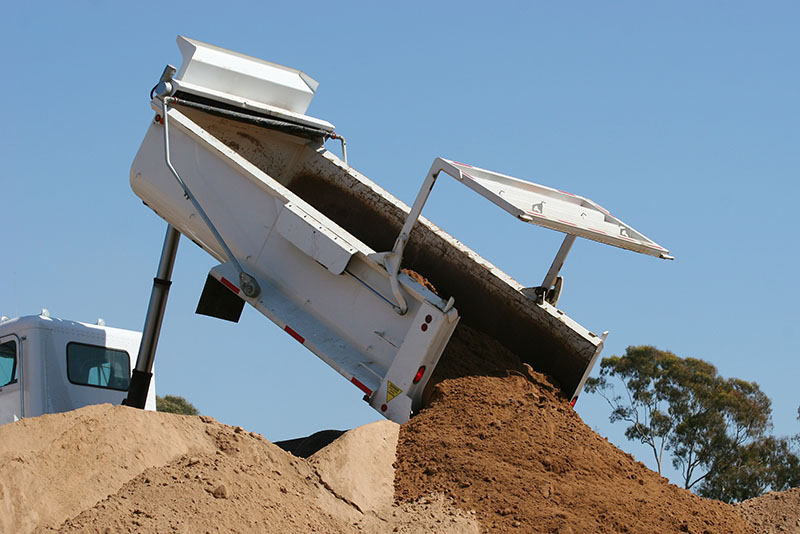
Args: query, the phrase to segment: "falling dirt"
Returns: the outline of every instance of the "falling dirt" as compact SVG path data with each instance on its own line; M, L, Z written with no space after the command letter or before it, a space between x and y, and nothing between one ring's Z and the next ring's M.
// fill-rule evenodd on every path
M439 295L438 294L437 290L433 284L426 278L417 272L403 267L402 272L406 274L418 283L435 294Z
M458 327L437 370L439 383L434 388L430 406L401 428L397 454L396 499L410 503L432 492L447 496L464 510L474 510L482 526L490 532L581 533L585 532L678 533L750 533L750 528L735 506L703 499L673 485L599 436L583 423L549 379L515 360L515 356L491 339L463 325Z

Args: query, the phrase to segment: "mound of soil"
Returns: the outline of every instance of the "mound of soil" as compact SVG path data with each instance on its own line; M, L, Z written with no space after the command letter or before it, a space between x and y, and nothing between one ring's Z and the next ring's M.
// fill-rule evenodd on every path
M401 428L397 452L395 497L404 502L416 501L431 492L444 494L465 510L474 510L481 525L491 532L579 533L584 532L688 532L700 534L748 533L752 530L733 505L706 500L672 484L609 443L585 425L550 380L519 361L501 345L466 326L460 324L443 356L429 406Z
M153 413L104 405L87 407L74 412L42 416L0 426L0 532L29 532L37 526L61 524L64 520L116 492L129 480L151 467L164 464L188 452L214 452L214 440L204 432L205 423L199 418L160 414L155 418Z
M322 532L327 533L376 532L389 531L418 533L436 531L474 533L479 529L468 515L457 511L444 499L394 507L392 496L393 468L398 430L396 424L384 420L348 432L307 460L295 457L257 435L204 418L206 425L204 433L212 438L216 446L215 451L183 456L163 466L148 469L130 481L118 492L61 525L57 532L133 532L146 534L163 532L290 533Z
M669 483L597 435L583 423L550 379L533 371L495 341L466 326L459 326L437 370L429 406L403 427L384 420L347 432L331 431L282 444L308 458L297 457L253 433L203 417L153 413L120 406L92 406L73 412L27 419L0 428L0 532L138 532L206 532L447 533L508 532L567 533L595 532L741 534L753 531L741 514L751 519L761 532L800 532L800 490L764 496L737 507L702 499Z
M395 451L399 428L394 422L381 421L347 432L306 460L292 455L257 434L218 423L213 418L148 412L120 406L100 405L66 413L26 419L0 428L0 532L162 533L169 532L367 533L389 531L405 533L440 532L474 534L480 530L472 515L455 509L450 501L439 495L418 502L395 506L393 496Z
M303 458L308 458L340 437L346 431L338 430L323 430L306 437L273 442L277 446L295 456Z
M771 492L756 498L744 502L738 505L739 509L744 517L754 526L754 534L800 533L800 488L794 488L784 492Z

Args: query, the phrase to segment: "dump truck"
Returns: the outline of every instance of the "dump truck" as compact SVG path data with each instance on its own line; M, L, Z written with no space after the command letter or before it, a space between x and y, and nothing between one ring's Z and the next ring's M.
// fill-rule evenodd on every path
M0 317L0 424L6 424L22 418L69 411L88 405L106 403L119 404L126 398L134 360L138 353L141 333L107 326L101 318L94 324L55 318L45 309L38 315L10 318L6 316ZM155 410L155 388L151 386L144 404L145 409Z
M422 392L460 320L491 336L538 370L554 376L573 405L601 351L607 333L592 333L556 307L564 284L559 272L577 236L664 259L672 259L669 252L586 198L446 158L436 158L424 178L414 204L409 207L347 163L347 143L329 122L305 114L319 84L304 72L179 36L177 41L184 59L179 69L168 64L150 93L153 116L130 170L130 186L143 202L168 224L128 403L135 406L146 393L179 237L184 235L220 262L210 271L196 312L236 322L247 303L349 380L376 411L401 424L422 407ZM525 287L420 214L438 179L447 175L511 215L514 220L566 234L541 286ZM325 144L331 141L341 143L341 158ZM416 273L433 283L436 293L425 287Z

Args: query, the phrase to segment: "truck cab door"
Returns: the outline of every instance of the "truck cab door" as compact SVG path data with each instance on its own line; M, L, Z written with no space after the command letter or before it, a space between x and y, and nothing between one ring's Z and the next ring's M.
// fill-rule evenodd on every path
M21 379L21 362L18 337L12 335L0 337L0 424L10 423L22 418Z

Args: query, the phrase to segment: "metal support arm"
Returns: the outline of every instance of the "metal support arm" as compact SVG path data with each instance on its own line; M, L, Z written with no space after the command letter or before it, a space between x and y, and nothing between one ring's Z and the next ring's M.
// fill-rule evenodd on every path
M553 287L556 282L557 277L576 238L576 236L571 234L567 234L564 239L560 248L555 257L551 266L542 283L542 287L549 289Z
M142 409L145 405L152 375L155 354L170 287L172 272L179 242L180 234L174 227L168 225L157 273L154 280L135 368L132 375L127 397L122 404Z
M541 305L546 301L556 307L563 287L563 279L559 273L572 246L577 236L567 233L545 277L541 286L536 287L524 288L521 292Z
M377 253L370 255L370 259L384 265L390 278L390 286L397 303L394 307L395 311L401 315L405 314L408 308L405 298L401 293L398 278L405 246L413 229L421 214L422 210L442 168L440 164L441 159L436 159L428 173L391 251L387 252Z
M401 315L407 312L407 305L405 299L400 290L398 278L404 250L410 235L420 216L423 208L439 175L443 171L464 183L464 175L461 170L451 162L438 158L433 163L425 179L391 251L372 254L369 258L385 266L390 278L390 285L397 303L394 307L395 311ZM558 275L571 248L576 238L574 234L567 234L540 287L527 288L522 291L538 302L546 300L555 306L560 296L563 280ZM473 185L465 183L475 190ZM526 220L533 220L528 216Z

